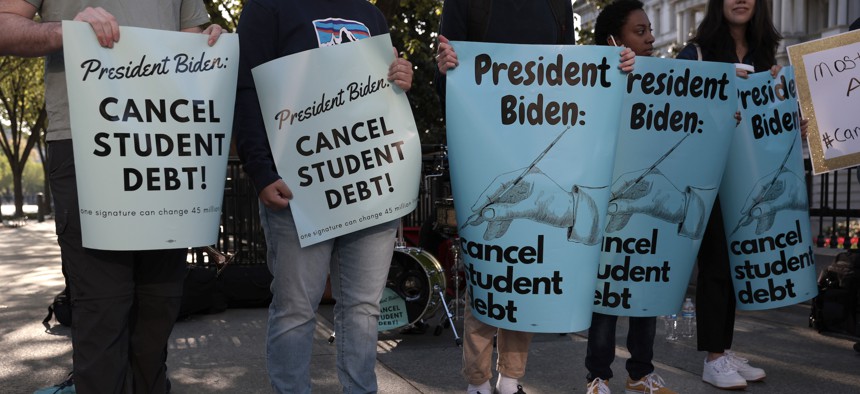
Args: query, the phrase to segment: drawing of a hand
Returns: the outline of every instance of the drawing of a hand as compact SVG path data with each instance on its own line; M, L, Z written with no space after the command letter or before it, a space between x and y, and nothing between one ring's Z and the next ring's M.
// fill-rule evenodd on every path
M679 224L685 219L685 193L680 190L657 169L653 169L642 177L642 172L635 172L624 174L613 182L612 189L612 196L609 202L608 212L608 221L605 231L610 233L624 229L633 214L644 214L671 223Z
M775 171L763 177L755 184L741 212L744 217L738 226L746 226L756 221L756 228L755 233L759 235L769 230L773 225L777 212L784 210L805 210L808 206L805 184L803 180L790 170L782 168L777 175Z
M525 169L521 169L500 175L486 188L472 208L474 219L465 224L476 226L485 222L489 223L483 237L486 241L501 237L505 234L514 219L530 219L536 222L558 227L571 227L574 220L573 205L573 195L561 187L539 169L535 167L519 178Z

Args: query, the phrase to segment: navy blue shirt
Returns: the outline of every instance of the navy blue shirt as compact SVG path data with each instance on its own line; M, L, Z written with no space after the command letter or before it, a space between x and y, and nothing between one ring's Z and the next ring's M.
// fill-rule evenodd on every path
M281 57L311 49L348 42L372 36L388 33L387 24L381 12L366 0L249 0L244 6L238 27L240 47L240 58L234 121L234 133L236 137L237 149L245 171L251 178L258 193L267 186L280 179L272 155L268 141L251 69L259 65Z

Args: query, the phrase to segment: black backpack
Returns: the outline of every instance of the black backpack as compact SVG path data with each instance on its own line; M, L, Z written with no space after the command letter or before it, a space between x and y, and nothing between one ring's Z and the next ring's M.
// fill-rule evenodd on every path
M483 41L488 27L490 14L492 7L492 0L470 0L469 5L467 27L467 35L470 41ZM566 22L568 17L572 18L574 15L565 15L565 9L570 0L547 0L549 4L558 27L558 34L557 43L563 43L565 35L569 33L566 30Z
M71 300L68 285L63 290L55 296L52 303L48 307L48 314L43 320L43 324L48 331L50 328L50 321L55 316L57 321L64 326L70 327L72 323L72 317Z
M845 334L853 336L860 336L860 321L858 317L860 305L860 252L851 251L841 253L836 256L833 262L822 271L818 279L818 296L813 299L811 312L809 318L809 326L814 328L821 332L829 332Z

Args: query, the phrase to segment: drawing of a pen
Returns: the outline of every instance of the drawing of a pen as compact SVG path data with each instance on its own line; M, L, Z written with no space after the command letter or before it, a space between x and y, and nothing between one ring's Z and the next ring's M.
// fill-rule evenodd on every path
M661 163L686 139L693 134L687 134L674 145L648 168L641 174L624 188L624 189L617 193L613 193L610 198L610 201L614 200L623 195L634 186L636 185L649 174Z
M461 225L460 230L462 231L468 224L473 222L488 206L497 202L502 197L521 182L522 180L537 164L572 126L567 126L537 157L536 159L532 161L530 165L520 174L503 190L494 197L481 206L482 207L470 215L465 222Z
M750 206L750 211L743 215L741 217L731 233L730 236L734 235L744 223L746 221L752 216L751 213L753 208L763 201L775 184L778 178L785 166L796 144L797 140L795 139L782 161L781 165L777 169L773 177L762 192L752 200L754 201Z

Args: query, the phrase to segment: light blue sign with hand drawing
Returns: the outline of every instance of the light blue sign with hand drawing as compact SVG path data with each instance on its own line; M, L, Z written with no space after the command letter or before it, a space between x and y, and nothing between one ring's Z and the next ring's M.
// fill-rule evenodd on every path
M731 140L737 105L733 66L729 64L643 57L637 59L634 71L627 80L610 200L596 288L593 299L594 310L601 313L624 316L653 316L677 313L683 299L710 212L718 190Z
M738 78L739 103L742 119L729 158L720 192L720 196L738 309L755 310L775 308L795 304L817 296L816 274L805 183L796 86L793 67L783 67L776 79L768 72L755 73L745 80Z
M586 329L591 322L591 307L615 150L624 77L618 68L620 49L607 47L524 45L452 42L461 64L447 75L447 131L450 172L462 254L473 315L484 323L508 329L535 332L571 332Z

